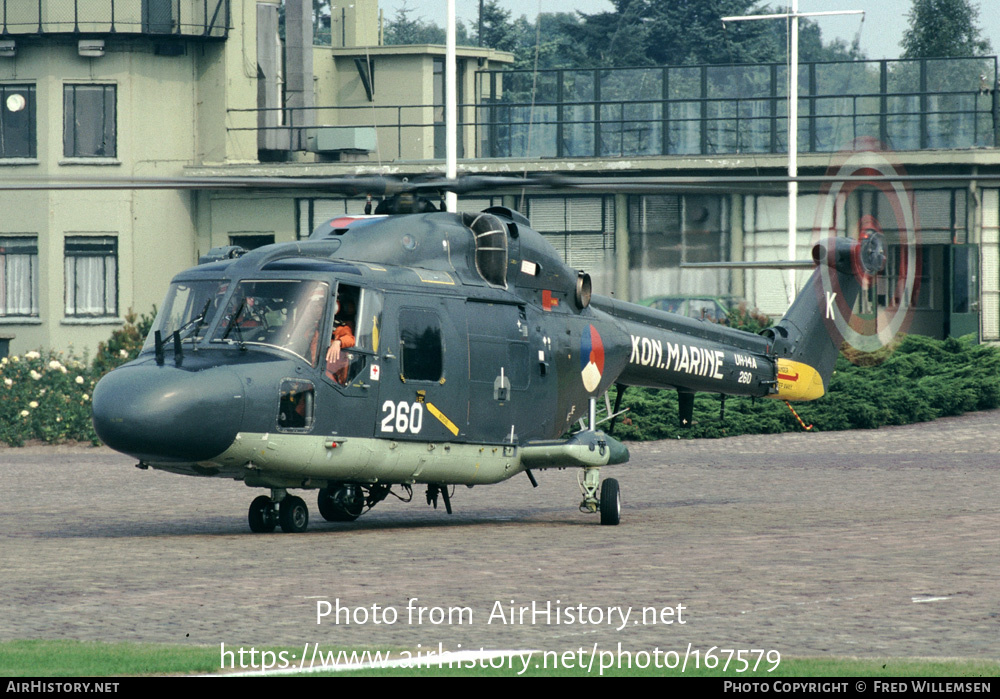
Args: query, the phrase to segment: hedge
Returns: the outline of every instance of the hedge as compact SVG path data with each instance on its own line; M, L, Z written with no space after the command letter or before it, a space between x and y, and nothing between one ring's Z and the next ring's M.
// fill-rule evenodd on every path
M804 424L821 431L872 428L932 420L939 417L1000 407L1000 348L977 344L973 337L940 341L920 336L906 336L890 350L873 357L862 357L859 366L840 356L826 396L812 403L793 404ZM0 443L16 446L35 440L51 443L74 441L99 443L92 426L90 396L101 375L137 356L153 317L128 314L125 325L101 345L92 360L58 352L34 351L0 360ZM630 388L622 404L630 411L617 419L614 434L628 440L716 437L802 430L802 425L783 402L770 399L727 398L723 420L720 416L721 399L718 395L698 394L695 400L694 425L686 429L679 428L676 392ZM760 317L745 317L759 328Z

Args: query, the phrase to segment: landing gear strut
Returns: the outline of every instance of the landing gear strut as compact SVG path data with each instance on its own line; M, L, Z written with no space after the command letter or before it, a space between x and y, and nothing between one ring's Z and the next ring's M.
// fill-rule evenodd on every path
M610 478L600 481L598 467L586 467L580 475L579 481L583 497L579 507L582 512L593 513L600 512L602 525L618 525L620 521L621 501L619 484L616 479Z
M428 484L426 494L427 503L437 509L437 503L439 493L443 499L446 510L449 515L452 514L452 510L449 493L446 485L432 484Z

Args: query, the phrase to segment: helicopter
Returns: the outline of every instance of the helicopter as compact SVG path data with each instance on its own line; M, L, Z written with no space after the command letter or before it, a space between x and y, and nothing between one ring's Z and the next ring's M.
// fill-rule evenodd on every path
M627 387L677 390L681 425L691 424L695 392L801 401L825 394L840 346L828 329L850 311L865 285L886 266L886 247L880 230L868 230L861 238L828 237L812 247L811 277L781 320L759 335L594 294L588 273L569 267L520 212L499 206L472 213L441 212L420 193L452 184L412 184L390 192L373 213L339 216L317 226L308 239L247 250L230 245L211 249L196 266L175 275L138 358L103 376L93 392L93 423L103 443L138 460L138 466L191 476L231 479L265 492L251 501L247 518L252 532L303 532L309 527L309 507L293 490L317 490L317 510L326 521L351 522L391 495L409 501L416 485L426 486L426 503L452 512L452 488L500 483L523 472L536 488L535 470L578 468L582 511L599 515L601 525L619 525L622 505L619 480L599 477L602 468L628 462L628 447L598 426L595 401L613 386L618 388L614 417ZM374 183L361 179L344 191L370 191ZM482 178L469 188L498 184Z

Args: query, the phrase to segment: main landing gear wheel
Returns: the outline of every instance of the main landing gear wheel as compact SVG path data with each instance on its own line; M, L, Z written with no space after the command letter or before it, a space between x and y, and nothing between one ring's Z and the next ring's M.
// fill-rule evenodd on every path
M325 520L333 522L348 522L356 520L364 511L365 497L364 493L359 486L351 484L341 484L333 487L320 489L318 497L318 509Z
M261 495L253 500L250 506L248 514L249 525L252 532L257 533L266 533L271 532L276 528L278 518L273 505L271 498L265 495Z
M608 478L603 481L601 485L600 498L600 509L601 525L618 525L620 521L621 501L619 484L617 480L612 478Z
M283 532L290 533L300 533L306 531L308 524L308 509L305 502L301 498L294 496L287 496L279 503L279 522Z
M615 478L600 480L598 467L585 467L580 474L579 483L584 496L579 508L581 512L590 513L600 513L601 525L618 525L620 521L621 501L619 483Z

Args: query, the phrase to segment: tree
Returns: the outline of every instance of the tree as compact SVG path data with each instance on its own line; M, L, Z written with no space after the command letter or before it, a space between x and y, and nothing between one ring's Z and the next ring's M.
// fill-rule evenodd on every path
M535 66L536 46L537 42L538 69L573 68L588 68L594 65L575 37L574 32L578 31L582 23L580 13L544 13L537 16L537 25L531 23L523 16L515 22L519 35L519 43L515 53L515 68L531 69Z
M500 7L497 0L488 0L483 4L482 21L482 33L481 42L478 33L479 22L473 22L473 37L478 45L499 50L513 52L517 49L519 37L515 26L511 20L511 12Z
M620 66L670 65L708 63L748 63L776 61L784 57L784 44L780 42L770 22L740 22L723 26L721 18L725 16L748 14L755 6L755 0L614 0L615 11L583 15L582 25L575 31L575 37L591 60L601 65Z
M904 34L901 44L904 50L902 58L925 58L975 56L990 53L992 49L989 40L982 37L978 24L979 8L968 0L913 0L913 5L908 15L909 27Z
M386 21L384 28L384 44L400 45L427 44L442 45L446 43L446 31L435 23L426 21L420 16L412 17L413 10L405 1L397 10L393 18ZM460 45L470 45L471 43L464 25L460 23L456 25L456 42Z

